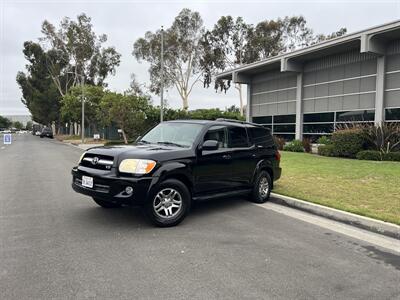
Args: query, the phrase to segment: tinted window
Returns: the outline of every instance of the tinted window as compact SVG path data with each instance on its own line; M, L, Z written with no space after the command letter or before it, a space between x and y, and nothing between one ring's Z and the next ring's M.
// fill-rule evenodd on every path
M272 116L268 116L264 117L253 117L252 121L255 123L260 124L271 124L272 122Z
M333 122L334 120L334 114L333 112L331 113L318 113L308 114L304 114L304 123L311 122L316 122L314 123L321 122Z
M337 112L336 115L336 120L337 122L350 121L373 121L374 119L374 110L362 110L358 111L351 111Z
M248 128L249 133L250 131L250 135L252 138L252 143L257 146L259 145L262 146L266 147L270 145L272 142L272 137L268 130L261 128L256 127L254 128Z
M278 116L274 116L274 123L295 123L296 121L296 115L276 115Z
M396 120L396 121L400 120L400 108L392 108L390 109L386 109L386 119L387 121L392 120Z
M242 127L235 127L231 126L233 127L229 127L229 147L232 148L237 148L248 147L248 141L246 129Z
M228 147L227 142L228 141L227 136L227 131L226 126L212 126L210 128L205 135L204 140L204 141L209 140L213 140L218 141L219 147L220 148L226 148Z

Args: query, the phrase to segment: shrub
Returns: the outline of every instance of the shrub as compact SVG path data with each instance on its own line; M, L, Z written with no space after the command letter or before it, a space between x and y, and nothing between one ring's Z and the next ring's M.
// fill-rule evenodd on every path
M283 150L284 146L285 146L286 142L284 138L274 136L274 140L276 145L278 149L279 150Z
M392 152L388 153L384 153L383 156L383 160L388 161L395 161L400 162L400 152Z
M366 160L381 161L383 157L382 156L381 152L374 150L365 150L357 153L356 158L360 160Z
M310 153L312 150L311 139L307 138L304 138L302 142L302 146L303 146L305 152Z
M303 146L302 141L298 140L293 140L293 141L287 144L283 147L283 150L293 152L304 152L304 150Z
M339 130L333 133L332 138L332 144L334 148L334 152L335 152L337 156L355 158L357 153L363 150L364 139L363 138L362 129L352 128L348 129Z
M337 156L333 145L331 144L327 144L329 145L322 145L318 147L318 154L322 156L328 156L330 157Z
M400 150L400 124L394 123L384 123L379 126L369 125L364 125L361 130L363 139L366 141L367 148L379 151L383 153L389 153L395 151Z
M327 136L320 136L322 137L318 138L317 142L318 144L327 145L331 144L331 139Z

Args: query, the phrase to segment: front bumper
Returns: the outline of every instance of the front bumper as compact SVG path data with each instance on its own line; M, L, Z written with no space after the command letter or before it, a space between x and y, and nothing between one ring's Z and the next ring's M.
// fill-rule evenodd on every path
M158 181L158 177L119 177L114 168L106 171L87 168L87 167L80 166L72 168L72 187L76 192L95 198L125 205L135 205L142 204L146 201L151 188ZM93 177L93 188L90 188L82 186L82 175ZM128 195L125 191L125 188L129 186L133 188L133 193Z

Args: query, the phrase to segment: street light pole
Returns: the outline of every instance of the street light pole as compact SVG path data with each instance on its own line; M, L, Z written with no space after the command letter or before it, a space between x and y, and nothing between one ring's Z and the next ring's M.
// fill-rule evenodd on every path
M84 127L84 77L82 74L81 79L81 98L82 112L81 129L81 133L82 145L84 142L84 134L85 136Z
M163 26L161 28L161 68L160 81L161 79L160 86L160 102L161 100L160 107L160 122L163 122L163 109L164 103L163 99L164 81L164 44L164 36L163 38L164 33Z

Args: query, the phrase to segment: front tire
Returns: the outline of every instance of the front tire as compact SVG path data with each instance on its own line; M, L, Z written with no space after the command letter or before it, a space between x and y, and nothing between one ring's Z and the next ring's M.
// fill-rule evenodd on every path
M270 195L272 186L272 181L270 176L268 172L264 171L261 171L258 175L255 181L252 194L252 201L256 203L263 203L269 200Z
M162 181L149 198L145 206L146 212L150 220L156 225L160 227L167 227L174 226L182 222L190 210L191 200L191 196L189 191L185 184L178 180L173 179Z
M112 208L117 208L121 207L121 205L117 203L107 201L99 199L93 198L94 202L103 208L109 209Z

